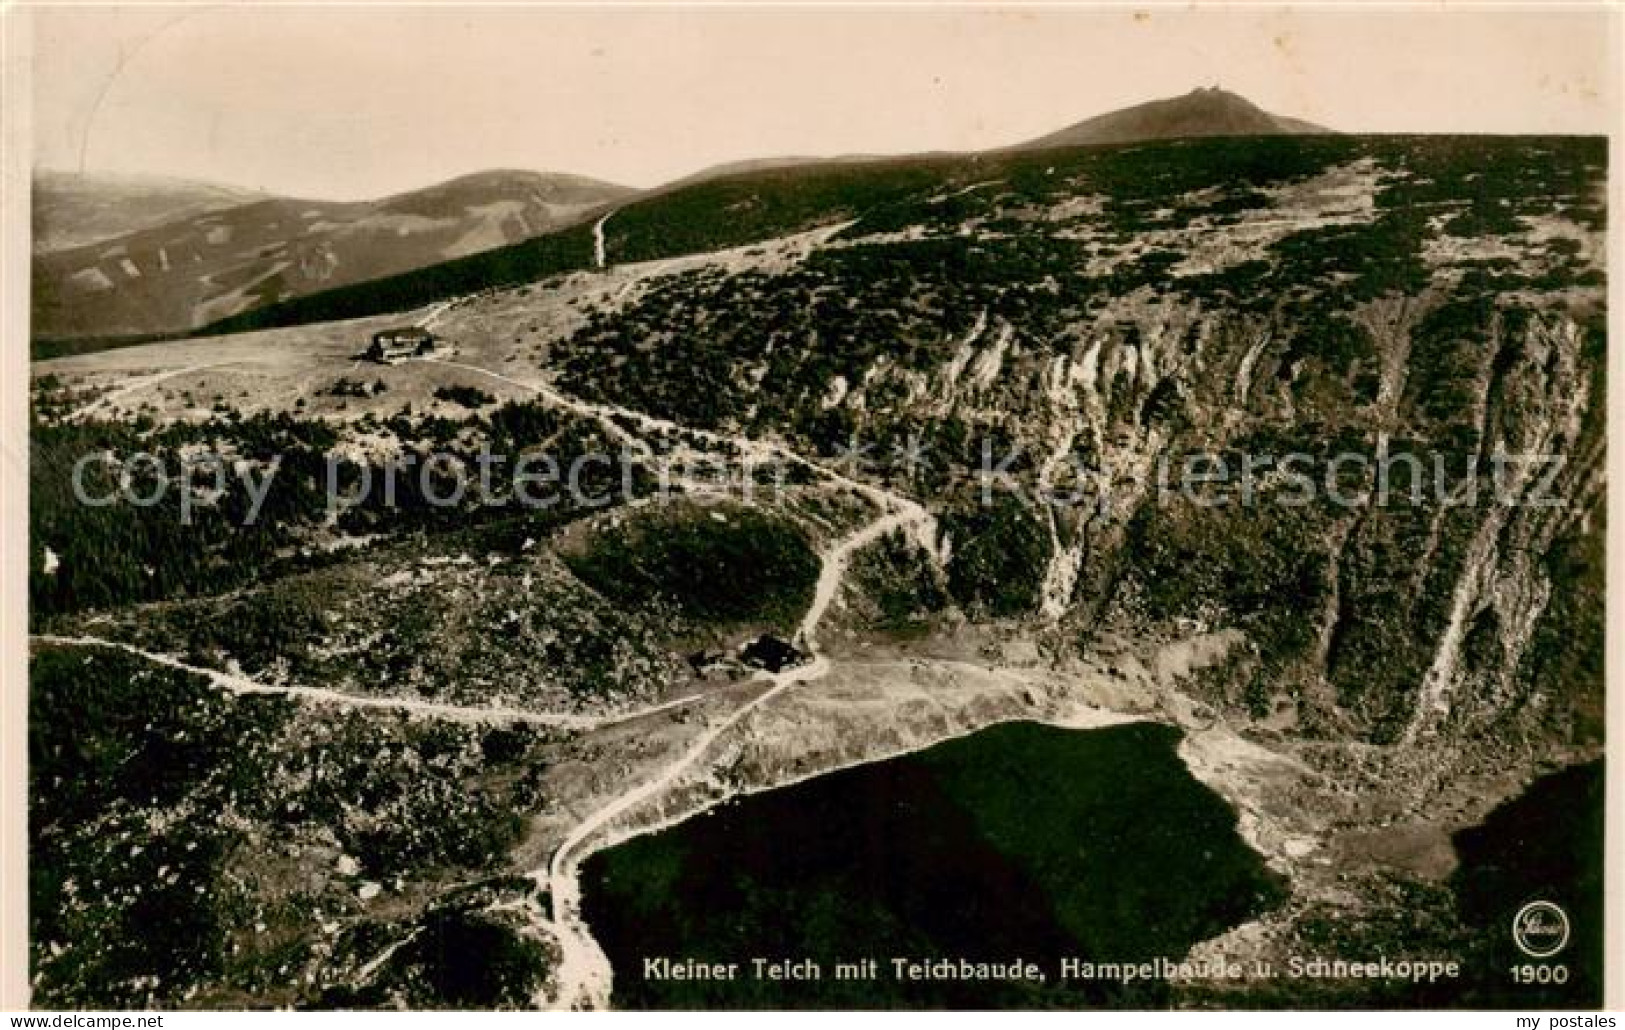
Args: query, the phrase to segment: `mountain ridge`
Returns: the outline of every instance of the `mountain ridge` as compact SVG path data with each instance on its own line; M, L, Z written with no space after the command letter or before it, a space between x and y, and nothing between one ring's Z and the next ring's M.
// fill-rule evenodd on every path
M633 195L630 188L577 175L490 169L370 201L322 201L261 194L227 206L206 206L177 218L120 235L34 255L34 336L48 338L93 338L188 332L221 318L339 286L376 279L519 242L574 224L604 205Z
M1094 116L1062 129L1007 148L1021 150L1096 144L1120 144L1156 140L1226 136L1330 134L1334 131L1306 121L1267 112L1240 95L1217 87L1198 88L1181 96L1153 100Z
M568 173L489 169L369 201L308 201L266 195L237 207L213 208L80 247L35 255L34 337L47 340L112 340L189 333L285 302L436 267L557 233L629 202L775 178L786 182L767 189L785 192L800 177L841 177L873 167L989 158L1065 147L1235 136L1323 135L1331 130L1264 111L1241 96L1216 88L1200 88L1186 94L1114 110L1014 146L962 153L928 152L887 156L769 157L720 163L653 189L640 190ZM694 226L673 225L677 236L692 235ZM172 265L180 253L189 267L178 273Z
M38 254L94 244L179 219L256 201L265 195L245 188L175 176L117 173L83 173L39 167L31 173L33 250Z

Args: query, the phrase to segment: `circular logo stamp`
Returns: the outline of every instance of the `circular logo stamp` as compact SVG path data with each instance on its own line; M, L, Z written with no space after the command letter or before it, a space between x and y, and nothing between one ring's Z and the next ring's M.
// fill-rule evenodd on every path
M1518 949L1531 958L1542 959L1556 955L1567 945L1570 935L1570 923L1564 910L1553 902L1538 900L1524 905L1515 915L1512 925L1512 937Z

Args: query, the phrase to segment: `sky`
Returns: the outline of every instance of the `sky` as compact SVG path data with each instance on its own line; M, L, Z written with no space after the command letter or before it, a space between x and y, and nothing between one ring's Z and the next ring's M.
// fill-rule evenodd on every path
M1118 107L1218 84L1270 110L1349 132L1606 133L1618 111L1612 64L1619 22L1600 9L1246 8L689 7L259 6L231 3L211 6L32 8L35 166L73 171L165 174L315 199L371 199L490 167L570 172L637 186L654 186L719 162L755 157L982 149L1021 141Z

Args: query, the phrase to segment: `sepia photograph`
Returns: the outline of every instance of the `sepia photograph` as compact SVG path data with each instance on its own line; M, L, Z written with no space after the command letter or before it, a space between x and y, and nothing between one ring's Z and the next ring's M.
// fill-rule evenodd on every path
M3 761L2 1007L15 1012L967 1011L1567 1013L1500 1020L1506 1028L1612 1027L1622 994L1619 810L1606 802L1610 153L1620 132L1621 9L1598 5L864 4L20 4L1 8L3 99ZM165 1026L160 1015L101 1025L43 1014L10 1026Z

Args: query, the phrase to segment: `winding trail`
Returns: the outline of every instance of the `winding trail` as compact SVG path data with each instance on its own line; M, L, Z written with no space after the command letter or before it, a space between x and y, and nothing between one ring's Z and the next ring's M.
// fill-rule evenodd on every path
M766 688L704 729L684 752L645 781L631 787L585 817L529 878L548 890L553 905L550 919L532 898L522 903L535 927L548 931L563 952L554 973L559 990L551 1008L607 1009L613 976L610 964L581 915L579 864L605 842L598 835L621 817L659 797L702 763L714 744L749 715L793 687L823 678L831 669L830 659L817 653L817 628L840 589L853 554L894 530L912 530L921 544L934 554L935 518L917 501L851 477L800 454L782 443L698 429L634 410L573 397L544 383L520 380L480 366L431 355L422 360L479 374L534 394L553 406L599 421L610 434L646 460L654 459L654 448L628 425L648 434L671 434L713 444L741 464L779 461L801 467L870 501L878 510L873 519L823 551L814 596L795 634L796 643L811 656L808 663L779 672L759 674ZM696 694L631 712L595 717L543 713L508 707L459 706L413 699L363 696L306 686L270 686L239 675L190 665L174 657L109 639L42 635L30 637L41 643L115 648L170 668L205 676L217 688L237 694L279 694L318 702L362 708L402 710L455 721L478 722L507 721L532 723L579 731L591 730L688 705L709 695ZM92 407L123 393L207 366L194 366L141 381L93 403ZM605 266L604 225L614 212L607 213L594 225L595 261ZM428 327L462 299L454 298L431 308L418 323ZM549 999L539 993L537 1007L548 1007Z
M800 466L864 497L888 513L906 516L904 523L914 525L922 544L935 534L935 519L917 501L852 478L835 469L808 458L776 441L733 435L685 426L671 420L614 405L587 401L569 395L546 384L516 379L484 367L430 356L425 359L450 367L485 375L495 380L534 393L553 405L599 421L614 435L647 457L653 453L646 442L623 426L622 422L630 422L645 432L680 435L736 451L739 460L749 463L766 463L774 460Z
M592 839L622 816L659 797L702 762L715 743L751 713L793 687L818 680L830 672L830 659L815 652L817 629L843 581L852 554L892 531L912 527L923 533L934 532L934 519L919 504L824 470L837 479L882 496L881 515L824 552L814 597L796 632L796 642L814 655L810 663L776 673L760 675L770 686L705 729L683 753L650 778L618 796L584 818L553 852L547 865L528 874L541 887L546 887L552 902L552 918L544 921L562 952L554 973L560 991L552 1006L561 1009L608 1009L613 977L612 967L582 916L579 865L593 852Z
M842 541L823 555L821 572L815 587L814 598L796 632L795 643L807 651L816 651L816 630L826 610L838 592L853 554L894 530L902 529L918 521L925 513L908 510L899 510L883 516Z
M931 551L936 531L935 519L919 502L848 476L775 442L696 429L665 419L613 405L587 402L541 383L522 381L480 366L431 356L425 360L483 375L534 394L553 405L600 422L613 435L647 459L654 456L648 442L624 427L627 422L646 432L682 434L728 449L741 462L777 460L803 467L869 500L879 510L874 519L821 553L821 569L812 600L796 632L796 643L812 655L809 663L776 673L761 673L768 687L704 730L683 753L649 779L629 789L585 817L530 878L550 892L552 916L546 919L534 903L527 904L533 923L548 930L563 954L554 974L560 991L552 1008L607 1009L614 973L581 914L579 864L593 852L594 838L616 820L660 796L701 763L714 744L750 714L793 687L823 678L832 667L828 658L816 653L817 629L840 588L854 553L894 530L912 529L919 541ZM245 677L187 664L174 657L101 638L35 635L31 639L44 643L114 648L171 668L204 676L216 687L237 694L280 694L328 704L407 711L450 720L470 722L514 721L581 731L599 728L688 705L706 695L692 695L636 711L595 718L500 707L460 706L413 699L369 697L315 687L266 685ZM428 322L443 312L444 306L425 317ZM547 997L537 997L538 1007L548 1007Z
M771 685L702 732L682 754L649 778L586 816L553 852L546 867L531 871L531 879L549 891L553 912L548 925L562 952L555 974L560 991L553 1007L565 1009L607 1009L613 980L612 966L582 917L579 866L594 850L590 845L594 837L624 815L659 797L702 762L713 745L747 716L795 686L816 681L830 672L830 659L815 652L817 628L842 583L852 554L890 532L912 526L927 531L932 517L914 502L886 494L890 503L883 505L881 515L824 552L814 597L798 629L796 642L814 655L808 664L760 677Z
M581 849L592 837L621 816L664 793L703 758L713 745L746 716L793 686L819 679L829 671L829 659L818 655L811 663L775 674L762 674L772 685L705 730L684 753L653 777L588 815L554 851L546 867L532 872L530 877L549 890L554 913L551 927L563 955L555 971L560 990L555 1008L607 1008L612 980L611 965L582 918L579 865L592 851Z
M610 433L622 442L636 449L643 457L653 454L647 443L615 421L616 409L591 403L567 395L545 384L516 379L484 367L455 361L442 357L431 355L422 360L451 368L481 374L508 385L536 394L552 405L601 422Z
M164 381L219 366L228 363L223 361L196 364L139 378L86 403L65 416L65 422L84 418L91 413L135 393Z
M579 866L592 852L593 839L622 816L659 797L697 766L718 740L750 714L794 686L814 681L829 673L830 660L816 653L817 629L843 582L852 554L892 531L911 528L929 551L936 533L935 519L919 502L851 478L777 443L698 430L637 411L581 400L542 384L523 381L474 365L442 360L445 365L483 374L531 392L562 408L600 421L613 433L648 456L653 454L647 443L623 427L627 421L648 432L681 433L732 449L742 461L777 459L806 468L868 499L880 510L874 519L821 553L821 569L812 600L796 632L796 642L813 656L808 664L760 677L771 685L703 731L683 753L647 780L633 787L586 816L552 853L547 864L527 874L538 886L548 889L552 912L548 919L533 902L530 909L532 921L547 930L562 950L554 975L560 991L550 1006L561 1009L607 1009L613 977L610 963L582 917ZM549 998L538 992L537 1007L548 1007Z
M541 712L508 706L455 705L410 698L360 695L309 686L263 684L251 678L184 662L170 655L146 650L128 643L98 637L33 634L29 640L48 645L90 647L122 651L161 666L207 678L215 688L238 696L286 696L322 704L365 709L404 711L449 721L476 724L501 723L524 723L577 731L597 729L687 706L706 697L702 694L693 694L643 708L600 716L585 716Z

